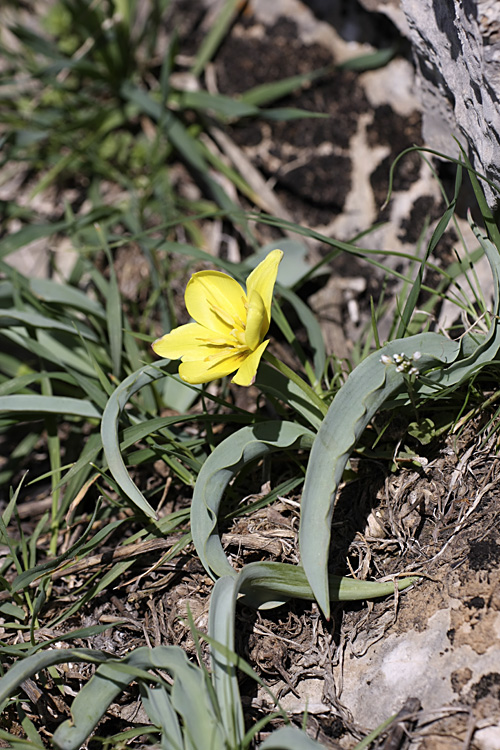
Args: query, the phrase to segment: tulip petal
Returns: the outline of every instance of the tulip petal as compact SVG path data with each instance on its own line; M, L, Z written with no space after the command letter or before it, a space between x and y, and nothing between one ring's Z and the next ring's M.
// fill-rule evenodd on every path
M279 264L283 256L283 252L277 249L270 252L266 257L251 273L248 277L246 282L248 299L251 295L253 290L256 290L261 296L264 303L267 315L269 321L271 318L271 306L274 287L276 281Z
M255 350L263 339L269 328L270 322L264 302L260 294L257 290L253 289L250 293L248 299L247 318L247 322L245 330L245 343L251 351Z
M245 359L246 353L234 353L236 350L226 349L219 353L218 357L216 353L211 357L196 361L183 361L179 367L179 375L182 380L191 384L200 384L212 381L230 374L239 368Z
M200 355L199 352L200 345L206 342L212 342L216 334L196 323L189 323L176 328L169 333L154 341L152 347L156 354L160 356L172 359L178 359L185 356L196 354L196 358L201 358L206 355Z
M270 340L267 340L262 342L258 348L247 356L245 360L239 368L232 380L235 384L242 386L249 386L254 382L259 364L262 356Z
M223 334L226 334L235 328L243 331L246 321L246 296L244 290L238 282L226 274L215 271L201 271L193 275L187 285L185 293L185 301L187 309L192 318L205 327Z
M180 326L154 342L153 349L158 355L173 359L183 359L178 373L182 379L191 384L207 383L237 371L232 381L240 385L250 385L254 380L259 363L268 341L261 343L269 328L272 297L278 266L283 254L279 249L270 253L247 278L248 296L238 282L226 274L215 271L204 271L193 274L186 288L185 296L186 308L196 322Z

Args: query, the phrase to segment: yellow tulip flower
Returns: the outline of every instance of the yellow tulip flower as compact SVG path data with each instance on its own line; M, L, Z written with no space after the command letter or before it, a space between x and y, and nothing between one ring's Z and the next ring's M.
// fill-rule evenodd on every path
M231 382L247 387L253 383L260 360L269 341L263 340L269 328L271 317L271 302L279 264L283 255L282 250L273 250L266 257L248 276L245 291L237 281L224 273L216 271L203 271L193 274L187 285L185 293L185 303L188 312L195 322L180 326L153 342L153 349L160 356L172 359L181 359L179 374L182 380L191 384L202 384L236 372Z

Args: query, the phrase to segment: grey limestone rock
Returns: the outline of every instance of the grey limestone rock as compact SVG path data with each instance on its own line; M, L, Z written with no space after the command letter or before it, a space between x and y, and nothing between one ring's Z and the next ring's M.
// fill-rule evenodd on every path
M474 166L492 180L500 184L500 2L496 0L360 0L366 9L386 14L411 42L415 60L423 114L423 135L427 145L451 156L457 156L459 152L454 137L466 147ZM499 202L495 192L488 189L488 198L491 205Z

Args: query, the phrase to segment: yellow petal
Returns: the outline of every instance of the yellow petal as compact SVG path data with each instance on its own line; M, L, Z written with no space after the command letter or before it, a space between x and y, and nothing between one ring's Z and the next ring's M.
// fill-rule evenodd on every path
M261 357L270 340L266 340L254 351L247 356L235 375L232 380L235 384L242 386L249 386L254 382Z
M206 383L230 374L240 367L244 360L247 354L235 354L233 350L226 350L219 355L199 361L193 361L183 362L179 367L179 374L181 379L191 384L197 384Z
M264 302L258 290L252 289L248 297L247 319L247 323L245 331L245 342L251 351L256 349L268 331L270 322Z
M235 328L243 329L246 321L246 310L245 306L246 298L245 292L237 281L226 274L215 271L201 271L193 275L187 285L185 293L185 301L187 309L192 318L202 325L214 331L225 334Z
M172 359L178 359L191 353L193 354L197 352L201 344L208 340L213 340L213 333L196 323L190 323L176 328L169 333L154 341L152 345L153 350L160 356Z
M274 287L276 280L279 264L283 256L283 252L277 249L270 252L266 257L252 272L247 279L246 283L247 289L247 297L250 298L253 290L256 290L260 295L264 303L267 315L269 321L271 318L271 306Z

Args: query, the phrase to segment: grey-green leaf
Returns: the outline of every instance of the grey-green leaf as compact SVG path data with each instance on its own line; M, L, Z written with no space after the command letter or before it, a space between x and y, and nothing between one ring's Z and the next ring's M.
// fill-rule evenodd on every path
M332 516L337 490L350 454L366 426L384 402L404 386L404 376L392 365L386 366L381 360L381 354L390 356L401 353L411 356L417 351L421 352L421 357L415 364L421 372L441 364L452 362L458 355L460 345L437 334L428 333L393 341L380 350L367 357L350 375L335 397L319 430L311 451L302 498L299 537L301 560L316 598L325 615L329 617L330 601L327 571Z
M25 394L27 395L9 395L0 397L0 412L23 413L29 412L40 413L51 413L69 415L90 418L100 418L101 414L99 410L92 404L88 401L69 397L57 397Z
M329 616L329 600L327 566L330 538L330 529L337 489L349 456L366 425L385 401L403 387L404 379L394 365L384 365L380 357L403 353L410 357L417 351L422 354L414 366L427 376L421 382L417 380L416 388L421 395L431 394L442 388L454 387L468 378L475 371L495 358L500 348L500 327L498 323L500 308L500 252L490 240L482 236L477 227L472 226L490 263L494 283L495 297L491 328L487 336L470 332L459 342L453 342L439 334L424 333L391 342L364 360L351 374L334 399L315 440L308 465L302 500L299 538L302 563L318 602L325 614Z
M131 478L126 468L121 454L118 435L118 418L130 397L143 387L165 376L163 369L170 364L170 360L161 360L153 366L148 365L131 374L118 386L109 399L102 417L101 431L102 443L105 455L109 468L114 478L128 498L150 518L156 519L156 513L137 486Z
M272 733L259 747L262 750L323 750L324 746L314 740L302 731L293 727L284 727Z
M226 556L222 547L217 528L217 516L224 492L230 480L249 462L275 451L310 444L314 434L306 428L290 422L280 421L273 421L243 428L219 444L203 465L196 482L191 508L191 527L194 545L202 563L212 577L236 574Z

